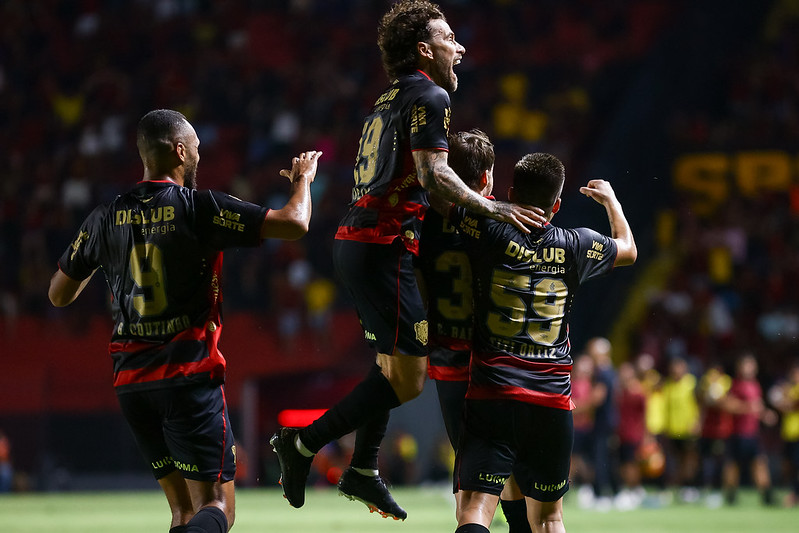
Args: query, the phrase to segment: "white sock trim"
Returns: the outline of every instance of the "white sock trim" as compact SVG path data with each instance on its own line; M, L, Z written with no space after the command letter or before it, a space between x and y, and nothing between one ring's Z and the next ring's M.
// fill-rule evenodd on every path
M295 447L300 454L306 457L313 457L315 454L306 448L302 442L300 438L299 434L295 435L294 443Z
M358 473L364 476L374 477L378 477L379 472L377 469L359 468L353 467L353 470Z

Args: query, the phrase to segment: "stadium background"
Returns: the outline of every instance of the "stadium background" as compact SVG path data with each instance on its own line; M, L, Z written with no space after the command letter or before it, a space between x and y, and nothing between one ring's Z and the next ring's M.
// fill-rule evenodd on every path
M241 484L272 484L277 475L265 442L283 408L324 408L349 388L372 363L352 309L337 287L330 262L332 234L349 198L353 161L363 117L386 82L375 43L376 23L388 2L359 0L211 1L194 0L40 1L8 0L0 4L0 235L0 430L9 438L17 488L45 490L153 486L116 407L105 348L110 329L104 283L95 279L78 302L64 311L50 308L45 291L57 259L88 210L128 188L141 174L133 137L138 117L157 106L182 110L196 127L201 140L200 187L217 188L265 205L281 205L286 185L277 173L302 149L325 151L314 191L314 212L310 234L296 243L269 242L259 249L225 254L225 331L221 347L229 362L228 392L239 439L246 456ZM467 54L458 69L460 88L453 96L452 131L480 127L497 143L496 195L504 197L512 164L529 151L551 151L567 163L567 183L558 225L608 228L603 210L575 192L590 177L610 179L627 212L641 250L637 266L585 287L575 307L570 336L575 353L595 334L611 338L616 363L647 351L662 365L673 355L688 357L697 372L710 360L730 362L739 348L750 348L760 356L762 384L767 388L782 376L797 347L799 290L797 152L799 136L799 8L796 1L541 0L440 1ZM415 483L442 474L438 461L443 432L431 386L422 397L394 415L386 455L396 478ZM780 451L772 434L769 451Z

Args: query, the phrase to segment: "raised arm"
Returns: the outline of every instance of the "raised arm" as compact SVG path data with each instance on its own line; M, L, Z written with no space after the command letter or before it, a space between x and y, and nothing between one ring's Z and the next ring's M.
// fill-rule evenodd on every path
M465 185L448 164L448 152L441 150L418 150L413 152L414 160L419 180L422 186L441 200L459 205L475 213L481 214L500 221L511 223L525 233L531 232L527 226L541 227L546 221L542 210L505 202L492 201L485 198Z
M63 307L69 305L78 297L94 274L94 272L83 280L75 280L66 275L59 269L54 274L51 279L48 292L48 296L52 304L56 307Z
M280 209L270 210L265 218L261 228L261 238L278 238L286 240L297 240L307 233L311 217L312 207L310 185L314 181L317 169L317 163L322 151L308 151L292 159L292 168L281 170L279 174L291 180L290 196L285 206Z
M637 249L630 226L623 213L622 208L609 182L599 179L588 181L587 186L581 187L580 192L596 201L605 207L611 228L611 235L617 246L617 255L613 266L624 266L633 264L637 257Z

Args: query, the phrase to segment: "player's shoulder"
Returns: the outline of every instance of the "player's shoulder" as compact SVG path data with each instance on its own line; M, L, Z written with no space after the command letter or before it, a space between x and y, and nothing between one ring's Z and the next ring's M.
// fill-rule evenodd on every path
M437 84L424 73L420 71L415 72L398 78L398 84L408 98L413 99L423 99L443 103L449 106L450 100L449 93L443 88Z
M608 239L604 235L590 228L585 227L571 228L567 228L551 225L547 226L552 229L547 233L549 239L567 244L578 244L586 241L603 240Z

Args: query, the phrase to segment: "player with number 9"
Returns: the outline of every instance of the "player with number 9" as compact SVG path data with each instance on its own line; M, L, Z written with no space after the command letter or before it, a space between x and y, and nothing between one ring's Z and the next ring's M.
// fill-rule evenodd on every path
M403 0L394 4L378 26L378 42L390 84L379 96L364 123L356 157L352 201L337 230L333 253L336 272L354 302L367 341L377 353L376 363L364 380L351 392L307 428L282 428L270 439L280 461L283 492L292 507L303 506L305 485L313 455L329 442L358 429L351 465L342 475L338 487L343 496L364 502L373 511L402 520L408 515L393 499L378 473L378 449L387 427L389 410L416 397L422 390L426 373L428 328L424 308L413 270L412 259L418 252L421 225L428 206L428 191L474 211L515 224L522 231L545 220L537 210L505 202L493 202L467 187L447 163L450 110L449 93L457 89L458 79L454 69L467 51L456 38L439 7L425 0Z
M291 182L289 199L282 209L270 210L216 191L196 190L196 171L199 160L199 140L193 127L182 114L171 110L152 110L138 124L137 143L144 168L143 180L108 205L97 207L81 225L77 237L62 256L50 284L49 297L58 308L74 302L98 268L102 268L112 295L112 313L115 325L109 351L113 361L114 385L122 411L134 434L140 450L165 493L172 513L170 533L187 532L225 533L233 524L235 511L234 485L235 447L223 389L226 363L217 346L221 331L221 273L223 248L257 246L265 238L298 239L307 232L311 211L310 188L321 152L306 152L293 159L291 170L280 171Z

